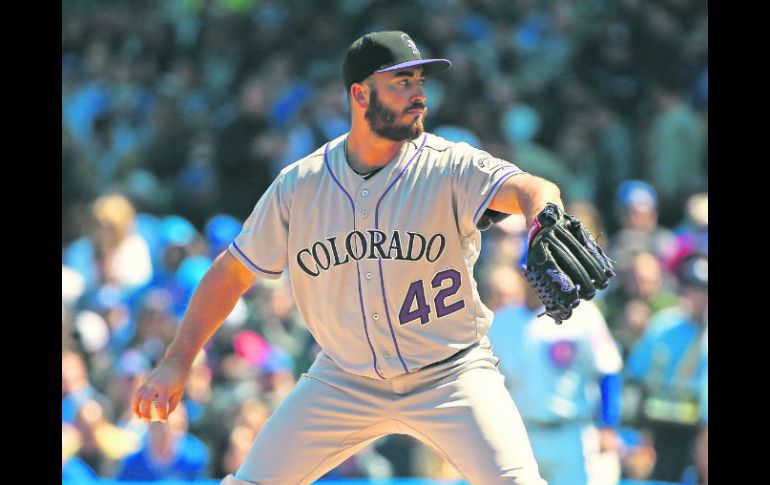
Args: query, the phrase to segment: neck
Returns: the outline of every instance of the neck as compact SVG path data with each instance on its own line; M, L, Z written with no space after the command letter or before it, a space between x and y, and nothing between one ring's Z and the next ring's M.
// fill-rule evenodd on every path
M386 165L392 160L401 149L406 141L394 141L382 138L371 131L365 121L362 123L354 124L346 141L346 154L349 165L356 171L364 173Z

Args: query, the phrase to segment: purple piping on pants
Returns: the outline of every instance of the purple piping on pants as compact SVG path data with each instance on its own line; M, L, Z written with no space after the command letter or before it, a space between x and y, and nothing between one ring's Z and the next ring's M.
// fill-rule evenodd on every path
M377 358L375 353L368 333L361 288L360 271L358 261L356 261L356 264L358 276L358 287L360 306L362 313L362 319L366 337L369 347L373 357L373 362L374 370L381 379L386 379L377 369ZM354 231L356 222L355 213L355 206L352 198L335 176L332 171L328 161L329 142L325 147L324 156L324 163L333 180L348 198L351 204L353 215Z
M244 259L254 268L264 273L274 275L281 275L282 271L277 272L265 270L261 268L252 262L248 257L237 245L234 240L231 244Z
M384 281L384 275L382 267L382 259L378 258L383 299L386 312L386 316L393 341L400 361L406 373L410 373L401 354L393 328L389 313ZM396 182L405 172L418 155L423 149L427 139L427 135L423 135L423 140L420 146L398 175L382 194L376 206L375 215L375 228L379 230L379 225L378 210L383 199Z
M495 194L499 185L505 180L511 176L516 174L525 173L518 169L511 169L510 171L503 174L493 186L484 200L477 210L474 216L474 223L478 221L480 211L486 204L490 197Z

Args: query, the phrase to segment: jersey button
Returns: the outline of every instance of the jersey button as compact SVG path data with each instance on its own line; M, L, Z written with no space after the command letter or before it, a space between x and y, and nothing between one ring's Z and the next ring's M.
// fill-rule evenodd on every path
M389 351L385 351L384 353L384 357L387 359L389 359L393 356Z
M370 194L369 193L368 189L364 189L361 191L361 195L364 197L366 197Z
M361 216L364 218L367 218L369 214L370 213L366 210L362 210L361 212Z
M376 321L377 319L378 321L380 317L378 313L374 313L372 316L372 318Z
M367 272L365 275L365 276L367 280L371 280L373 276L371 272Z

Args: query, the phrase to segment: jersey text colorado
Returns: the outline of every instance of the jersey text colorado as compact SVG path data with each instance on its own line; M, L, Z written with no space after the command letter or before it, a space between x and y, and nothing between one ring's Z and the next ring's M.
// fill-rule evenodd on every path
M342 237L334 236L322 241L316 241L311 245L298 251L296 258L299 267L310 276L316 277L320 275L322 271L354 261L358 261L362 259L378 259L412 261L418 261L423 258L430 262L435 262L441 255L446 247L446 237L442 234L435 234L429 238L419 233L407 231L403 236L398 230L393 230L391 235L379 230L371 230L361 231L355 230Z

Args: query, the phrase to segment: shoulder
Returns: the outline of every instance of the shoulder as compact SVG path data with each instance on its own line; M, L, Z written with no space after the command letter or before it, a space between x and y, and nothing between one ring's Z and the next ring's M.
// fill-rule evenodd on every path
M441 153L445 152L457 144L444 138L434 134L426 132L425 137L424 151L431 152ZM413 140L409 142L415 144L415 148L420 145Z
M460 160L464 158L478 157L485 158L483 157L493 158L490 154L465 142L454 142L434 134L425 132L426 138L424 148L424 152L440 154L448 158Z
M435 164L448 166L453 173L460 177L470 172L476 172L480 174L493 175L504 169L515 167L511 162L495 157L486 151L473 146L465 142L452 142L434 134L426 133L426 140L423 152L429 156Z

